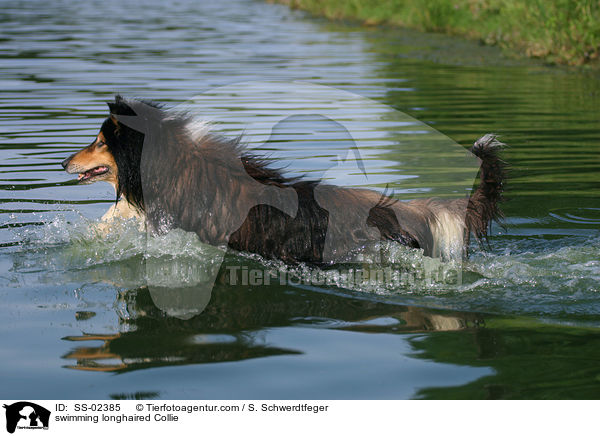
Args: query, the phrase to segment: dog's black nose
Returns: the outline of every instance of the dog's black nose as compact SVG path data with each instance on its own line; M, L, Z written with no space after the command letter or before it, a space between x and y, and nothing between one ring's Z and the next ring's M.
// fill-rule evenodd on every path
M69 156L69 157L62 161L61 164L64 169L66 169L67 166L71 160L73 156Z

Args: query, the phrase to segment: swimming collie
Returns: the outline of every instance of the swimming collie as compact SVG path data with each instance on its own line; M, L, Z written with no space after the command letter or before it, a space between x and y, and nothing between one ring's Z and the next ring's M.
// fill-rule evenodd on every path
M170 111L155 103L119 97L109 104L110 114L92 143L63 161L62 165L69 174L79 173L78 182L84 184L105 180L114 186L117 200L102 219L140 217L154 233L160 233L177 228L196 233L202 242L252 253L290 263L328 264L344 258L347 253L373 242L391 241L422 250L426 256L449 258L466 255L471 234L479 240L486 238L491 222L501 216L498 204L502 199L505 165L498 155L503 145L490 133L476 141L470 151L481 160L480 181L469 197L451 200L430 198L401 202L373 190L337 187L314 181L288 177L242 147L239 140L224 139L186 115Z

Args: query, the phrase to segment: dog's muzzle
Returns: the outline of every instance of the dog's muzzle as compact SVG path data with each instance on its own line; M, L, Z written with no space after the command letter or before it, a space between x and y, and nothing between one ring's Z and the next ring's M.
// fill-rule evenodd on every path
M66 170L67 170L67 167L72 159L74 155L72 155L70 156L61 162L62 167Z

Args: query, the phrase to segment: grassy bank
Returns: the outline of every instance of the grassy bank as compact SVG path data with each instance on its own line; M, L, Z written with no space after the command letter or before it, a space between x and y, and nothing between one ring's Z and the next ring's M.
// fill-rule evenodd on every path
M562 64L579 65L590 63L597 65L600 52L600 0L271 0L333 19L349 19L358 20L368 25L387 24L417 29L422 31L439 32L479 39L487 44L493 44L520 54Z

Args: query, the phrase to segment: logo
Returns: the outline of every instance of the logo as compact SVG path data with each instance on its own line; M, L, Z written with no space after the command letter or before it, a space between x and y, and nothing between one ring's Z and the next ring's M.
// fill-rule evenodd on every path
M31 402L22 401L7 405L2 406L6 409L6 428L9 433L14 433L16 428L23 429L48 429L50 416L51 412L45 408Z

